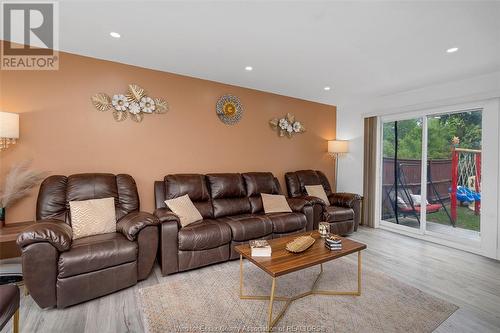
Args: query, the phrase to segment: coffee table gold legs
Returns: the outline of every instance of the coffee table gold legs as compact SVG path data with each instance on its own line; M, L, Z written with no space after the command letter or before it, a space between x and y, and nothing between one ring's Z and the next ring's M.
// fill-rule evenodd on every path
M357 278L358 282L358 291L357 296L360 296L361 294L361 274L362 276L361 267L361 251L358 251L358 274Z
M17 309L14 315L13 322L13 333L18 333L19 331L19 309Z
M243 258L240 254L240 299L261 300L270 300L270 295L259 295L261 296L255 295L244 295L243 292L244 285L243 276ZM285 301L289 299L286 297L282 297L276 296L275 295L274 300L279 301Z
M272 331L271 330L273 326L272 311L273 307L275 290L276 282L276 278L273 277L272 280L271 294L269 302L268 315L268 331Z
M240 288L239 292L240 300L243 296L243 257L240 253Z
M271 295L243 295L243 256L240 254L240 289L239 293L240 299L255 300L269 300L268 311L268 331L271 331L272 329L284 314L291 303L296 300L310 295L349 296L361 296L361 277L362 273L361 258L361 251L358 251L357 287L357 291L343 291L321 290L316 290L316 286L323 273L323 265L320 263L320 272L316 278L311 289L306 292L290 297L275 296L276 282L276 277L272 278ZM284 301L286 302L283 308L277 316L273 320L272 315L273 305L274 301Z

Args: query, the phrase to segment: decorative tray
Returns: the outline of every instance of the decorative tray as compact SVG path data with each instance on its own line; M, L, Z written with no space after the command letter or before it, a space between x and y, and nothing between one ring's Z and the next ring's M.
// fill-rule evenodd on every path
M292 241L286 244L286 250L293 253L299 253L303 252L313 245L316 241L315 238L311 237L311 235L306 235L308 236L301 236L296 238Z

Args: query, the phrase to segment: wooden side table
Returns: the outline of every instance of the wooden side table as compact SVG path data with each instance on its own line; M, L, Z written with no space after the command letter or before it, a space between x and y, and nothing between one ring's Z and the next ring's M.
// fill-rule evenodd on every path
M14 258L22 255L16 244L16 240L18 235L27 227L35 223L34 221L28 221L26 222L14 223L8 224L2 228L0 228L0 259Z
M31 225L35 223L34 221L28 221L26 222L22 222L9 224L0 229L0 259L4 259L20 257L21 253L17 246L16 241L18 235L26 228ZM24 288L24 294L26 297L29 293L25 285L23 279L15 284L20 288Z

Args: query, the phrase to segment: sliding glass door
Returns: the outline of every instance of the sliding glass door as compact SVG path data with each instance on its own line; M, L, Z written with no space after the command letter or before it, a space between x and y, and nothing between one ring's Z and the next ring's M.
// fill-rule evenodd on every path
M381 226L423 236L428 235L459 243L480 245L481 239L481 218L484 195L481 190L482 186L482 162L483 114L482 109L473 109L464 111L424 114L416 116L394 116L381 118L380 171L381 175L379 185Z
M410 118L412 119L391 120L383 123L382 170L382 219L390 223L402 226L416 229L420 229L420 209L416 199L421 193L422 134L423 130L423 118Z
M426 226L427 231L465 240L480 241L481 190L482 110L472 110L467 112L447 113L427 116L427 129L428 133L427 152L427 203Z

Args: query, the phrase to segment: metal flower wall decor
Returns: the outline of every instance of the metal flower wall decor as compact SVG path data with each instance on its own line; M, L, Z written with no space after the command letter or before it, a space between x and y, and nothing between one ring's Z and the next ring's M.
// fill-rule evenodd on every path
M166 113L169 109L167 101L161 98L155 98L149 97L144 89L135 84L129 84L126 94L116 94L111 97L104 93L98 93L91 98L93 104L96 109L100 111L107 111L111 109L113 110L113 118L117 121L123 121L128 117L137 122L141 122L144 114L153 114L151 113L161 114Z
M290 139L294 134L301 133L305 132L305 128L300 122L295 120L295 116L289 113L285 117L272 119L270 122L271 127L278 132L279 136L282 137L286 135Z

